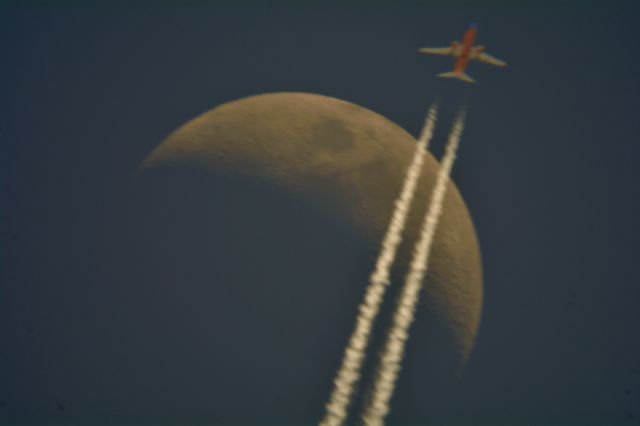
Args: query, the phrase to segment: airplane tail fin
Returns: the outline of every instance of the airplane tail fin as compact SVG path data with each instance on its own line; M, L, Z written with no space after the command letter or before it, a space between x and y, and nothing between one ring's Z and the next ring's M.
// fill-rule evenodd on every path
M468 83L473 83L476 81L475 80L465 73L460 73L453 71L451 72L447 72L439 74L438 73L438 77L445 78L455 78L464 81Z

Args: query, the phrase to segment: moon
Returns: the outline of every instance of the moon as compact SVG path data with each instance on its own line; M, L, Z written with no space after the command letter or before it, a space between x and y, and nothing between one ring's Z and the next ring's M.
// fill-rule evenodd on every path
M143 176L169 172L175 177L189 172L205 179L212 188L199 190L198 198L210 198L211 211L227 208L229 212L215 219L217 230L235 226L238 231L230 241L207 231L214 219L200 218L199 229L223 246L245 247L239 250L220 250L218 256L244 257L248 269L262 264L262 255L271 256L286 269L286 255L303 275L296 279L295 292L309 291L317 301L300 299L297 313L315 309L326 310L326 330L340 330L339 335L323 334L321 322L312 326L324 342L330 342L334 371L350 331L381 241L415 149L416 140L402 128L377 113L349 102L316 94L298 93L271 93L244 98L221 105L187 122L169 136L144 160L141 169ZM443 213L436 236L415 325L411 332L407 358L410 364L413 341L425 340L423 355L436 363L441 361L452 371L459 371L469 358L477 335L481 315L483 286L480 249L471 216L454 182L449 182ZM394 271L390 298L401 285L439 167L432 155L428 153ZM265 294L265 287L281 285L280 272L267 266L260 282L234 282L250 293ZM282 220L272 227L264 218L268 209L285 209L292 222L305 214L305 224L288 231ZM317 251L307 259L295 252L304 250L303 245ZM316 393L320 396L330 388L332 377L326 377L326 382ZM325 239L329 228L335 234L343 231L342 238ZM252 252L255 243L271 248L258 253ZM176 192L192 191L185 182ZM323 285L313 280L316 274L323 275ZM406 365L402 375L413 376ZM278 240L278 244L265 242L266 238ZM388 301L387 311L393 310L393 303ZM248 225L245 233L238 221ZM318 295L327 290L326 300Z

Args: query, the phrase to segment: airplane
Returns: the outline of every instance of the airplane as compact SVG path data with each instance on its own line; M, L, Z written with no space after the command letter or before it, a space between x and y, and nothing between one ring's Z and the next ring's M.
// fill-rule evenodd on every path
M476 82L475 80L465 73L466 68L471 60L475 60L499 67L507 66L506 62L500 60L490 55L485 52L485 47L481 45L473 45L477 34L477 24L470 24L463 37L463 42L453 41L449 47L439 48L423 48L419 49L420 53L450 56L457 58L455 64L454 71L438 74L438 77L449 78L455 78L470 83Z

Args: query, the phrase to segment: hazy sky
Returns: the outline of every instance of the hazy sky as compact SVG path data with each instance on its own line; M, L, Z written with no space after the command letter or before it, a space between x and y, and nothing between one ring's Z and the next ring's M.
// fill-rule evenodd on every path
M430 102L438 95L443 103L443 120L449 123L461 101L468 102L468 122L453 175L474 217L482 249L485 286L485 305L477 345L455 398L449 398L437 418L454 423L464 418L490 424L557 423L633 424L640 421L640 297L638 268L639 198L640 69L638 8L543 8L539 7L433 8L416 6L406 7L294 8L139 7L127 8L0 8L0 151L0 423L128 420L134 422L172 421L187 412L199 421L218 421L212 398L224 413L252 412L251 389L234 401L185 388L176 402L158 390L159 377L169 377L166 383L183 384L180 365L190 364L189 358L178 354L175 363L152 361L140 368L135 360L156 358L150 346L133 341L126 322L111 323L111 305L123 296L109 292L116 281L120 292L136 286L122 267L115 272L107 266L130 248L119 239L114 210L134 169L165 136L186 121L219 104L253 94L282 91L304 91L337 97L372 109L417 135ZM417 47L447 45L460 37L470 21L479 24L479 43L510 65L505 70L474 63L467 72L478 81L473 87L433 77L453 67L450 59L417 55ZM415 402L404 404L397 421L426 421L411 387L400 388L398 398ZM297 413L313 420L322 412L323 396ZM207 338L205 327L174 344L188 346ZM445 127L436 134L435 152L441 154ZM172 322L165 318L152 342L157 342ZM154 324L151 312L134 318ZM267 341L246 347L257 352ZM338 368L320 361L323 371Z

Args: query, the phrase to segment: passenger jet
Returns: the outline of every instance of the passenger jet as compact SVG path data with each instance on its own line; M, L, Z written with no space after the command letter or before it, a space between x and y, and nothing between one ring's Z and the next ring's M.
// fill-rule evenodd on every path
M449 47L439 48L422 48L418 51L422 53L449 56L456 58L455 66L453 71L438 74L439 77L448 78L456 78L469 83L475 82L475 80L465 73L469 61L474 60L501 67L507 66L505 62L485 53L485 47L481 45L474 46L473 44L477 35L477 25L472 23L464 34L462 43L454 40Z

